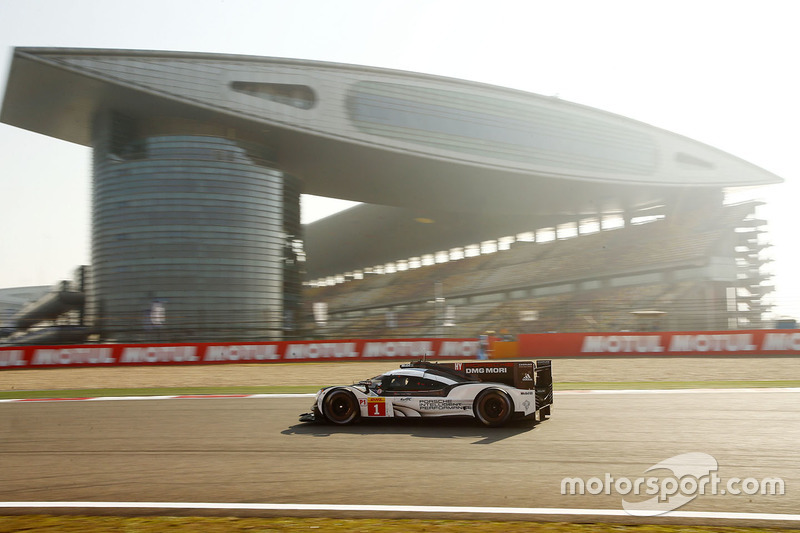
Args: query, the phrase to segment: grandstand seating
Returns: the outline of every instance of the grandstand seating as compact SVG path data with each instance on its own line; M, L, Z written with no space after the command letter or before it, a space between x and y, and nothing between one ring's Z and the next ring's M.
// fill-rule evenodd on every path
M406 337L411 336L475 336L484 331L505 329L518 333L554 331L613 331L645 328L710 329L729 327L732 318L751 325L765 309L756 296L744 300L753 311L732 317L724 288L733 285L755 287L765 278L755 276L763 262L759 257L758 227L764 222L752 218L754 202L672 216L648 223L545 242L517 242L506 250L389 274L371 275L330 286L306 287L306 302L327 302L331 320L325 328L306 327L320 335L340 337L355 336ZM720 279L710 271L713 257L737 266L746 283ZM443 326L443 305L456 306L454 325ZM664 312L641 316L631 312L644 309ZM358 318L345 318L360 310L366 313ZM438 290L446 302L435 302ZM385 319L390 310L394 321Z

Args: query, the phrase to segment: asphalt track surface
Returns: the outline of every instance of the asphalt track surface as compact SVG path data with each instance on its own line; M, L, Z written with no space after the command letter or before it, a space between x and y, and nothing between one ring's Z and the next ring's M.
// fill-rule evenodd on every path
M800 391L795 390L725 391L558 393L551 419L539 424L490 429L465 421L370 421L347 427L298 423L297 414L309 410L310 397L78 402L0 403L0 502L208 502L300 504L586 509L620 510L623 497L612 488L609 494L561 495L561 483L565 477L631 479L666 473L646 473L649 467L676 455L694 452L709 454L718 461L720 479L781 477L785 485L785 495L699 495L678 511L789 514L800 513L800 466L797 461L800 438ZM735 525L713 519L554 516L520 518L575 521L682 522ZM327 515L331 512L258 511L237 515ZM798 522L751 522L747 524L797 527ZM409 517L408 512L382 512L381 517ZM450 518L493 518L466 512ZM371 513L337 512L336 516L366 516ZM0 513L32 511L2 509Z

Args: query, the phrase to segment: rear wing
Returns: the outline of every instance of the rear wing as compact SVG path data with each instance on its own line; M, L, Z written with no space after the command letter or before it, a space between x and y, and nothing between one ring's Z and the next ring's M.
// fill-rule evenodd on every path
M520 361L510 362L480 361L456 363L438 363L439 366L449 368L481 381L507 384L519 389L532 390L536 391L537 406L547 406L553 404L553 386L551 360L537 360L535 361Z
M507 362L484 361L453 363L438 363L438 366L448 368L462 372L468 376L483 382L491 382L507 384L520 389L534 389L539 379L546 379L550 384L552 381L549 360Z

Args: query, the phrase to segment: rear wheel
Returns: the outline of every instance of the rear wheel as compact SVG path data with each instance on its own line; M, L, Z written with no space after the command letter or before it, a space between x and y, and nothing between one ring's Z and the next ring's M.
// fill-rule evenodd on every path
M341 389L329 392L323 401L323 414L326 419L335 424L342 425L351 423L358 419L360 412L358 402L352 393Z
M496 427L504 425L510 420L513 413L513 409L511 400L506 393L498 389L489 389L481 393L475 400L474 411L476 418L484 425L490 427Z

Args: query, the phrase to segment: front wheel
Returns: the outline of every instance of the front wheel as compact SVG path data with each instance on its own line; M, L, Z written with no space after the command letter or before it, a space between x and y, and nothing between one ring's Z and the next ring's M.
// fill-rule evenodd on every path
M323 401L323 414L326 419L335 424L339 425L343 425L351 423L358 419L360 412L358 402L352 393L342 389L338 389L328 393Z
M474 406L474 412L477 419L486 426L491 427L497 427L505 425L510 419L513 413L513 409L511 400L506 393L498 389L490 389L484 391L476 398Z

